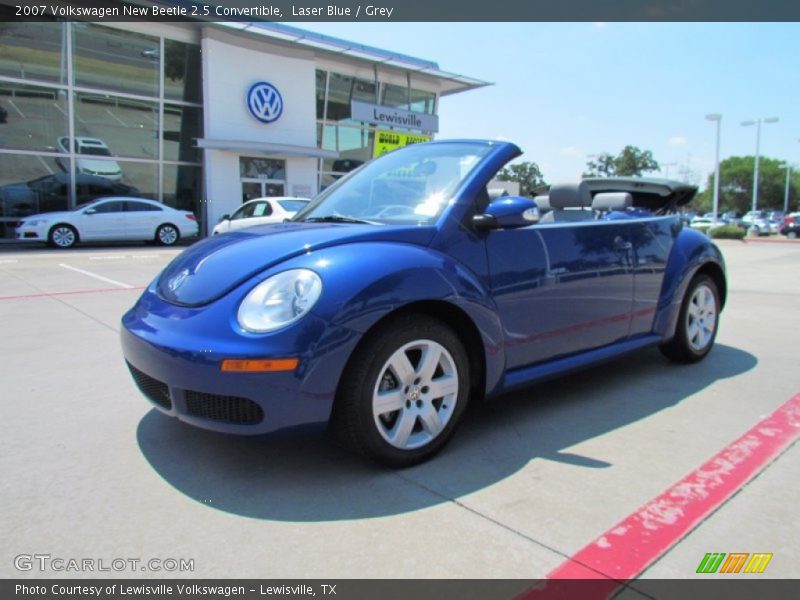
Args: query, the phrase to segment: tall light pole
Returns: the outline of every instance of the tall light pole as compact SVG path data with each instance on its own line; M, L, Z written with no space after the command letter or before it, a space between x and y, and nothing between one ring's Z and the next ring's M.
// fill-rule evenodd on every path
M786 170L785 190L784 197L784 215L788 214L789 199L789 195L790 177L792 169L792 165L787 162L778 166L781 168L785 168Z
M665 178L669 180L669 177L670 167L674 167L678 165L678 163L674 161L673 162L667 163L661 163L661 167L665 167Z
M757 129L756 144L756 151L754 165L754 173L753 192L751 210L756 212L757 208L757 198L759 182L759 170L760 134L762 121L764 123L775 123L779 121L778 117L760 119L743 121L741 125L746 127L749 126L756 125Z
M715 164L713 199L713 222L716 222L718 218L719 206L720 178L720 150L721 128L721 123L722 115L718 113L706 114L706 119L713 122L716 122L716 141Z

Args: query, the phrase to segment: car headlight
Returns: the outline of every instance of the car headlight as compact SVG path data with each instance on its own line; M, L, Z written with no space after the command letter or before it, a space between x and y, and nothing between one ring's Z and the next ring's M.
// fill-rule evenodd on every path
M310 310L320 297L322 289L322 281L316 273L307 269L293 269L275 275L262 282L249 292L239 307L237 319L240 326L251 332L262 333L273 331L284 327L298 320Z
M20 226L23 226L34 227L45 223L46 221L42 219L36 219L32 220L25 220L24 222L20 223Z

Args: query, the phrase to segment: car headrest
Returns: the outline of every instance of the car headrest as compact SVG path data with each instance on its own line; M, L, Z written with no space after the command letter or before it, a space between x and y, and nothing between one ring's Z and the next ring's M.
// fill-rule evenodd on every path
M545 195L540 195L533 198L536 203L540 211L543 212L551 210L550 199L549 201L549 196Z
M493 201L499 198L504 197L510 195L506 189L502 188L488 188L488 193L490 201Z
M632 206L633 203L631 194L626 192L607 192L605 193L597 193L594 197L591 204L592 209L596 211L623 211Z
M581 181L577 183L572 183L552 184L549 190L549 202L552 209L577 208L586 208L590 207L592 203L591 194L585 181Z

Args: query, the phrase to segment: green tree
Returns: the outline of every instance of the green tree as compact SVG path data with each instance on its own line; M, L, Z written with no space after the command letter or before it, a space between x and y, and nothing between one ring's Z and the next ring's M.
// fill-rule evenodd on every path
M609 153L602 153L593 160L587 162L588 172L584 173L582 177L640 176L646 172L656 171L660 168L658 163L654 158L650 150L642 150L635 146L627 145L617 156Z
M752 201L754 156L732 156L720 162L720 193L719 212L734 211L744 214L751 209ZM782 161L762 156L759 161L759 175L758 208L767 210L776 209L783 209L784 201L786 170L781 167ZM692 208L700 213L712 211L714 182L714 176L712 172L708 178L706 189L697 195L691 204ZM798 210L798 193L800 193L800 173L792 171L789 194L790 201L789 206L790 210Z
M520 186L520 194L524 196L534 196L536 188L546 185L542 174L538 165L533 162L521 162L504 168L500 171L497 178L503 181L519 182Z

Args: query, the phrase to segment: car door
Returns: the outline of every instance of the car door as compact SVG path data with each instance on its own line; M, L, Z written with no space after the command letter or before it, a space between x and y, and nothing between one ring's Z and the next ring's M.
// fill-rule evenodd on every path
M248 202L238 209L231 217L229 224L229 231L238 230L253 224L249 221L253 216L257 202Z
M589 221L542 223L523 228L491 231L486 237L491 289L504 329L506 353L506 368L510 370L600 347L627 339L629 332L633 299L632 236L634 228L626 221Z
M163 222L162 216L163 210L161 207L142 201L126 200L124 217L126 226L126 233L127 239L140 240L149 240L154 239L156 228Z
M99 240L126 239L127 234L124 216L124 200L109 199L90 205L80 212L79 234L82 240Z

